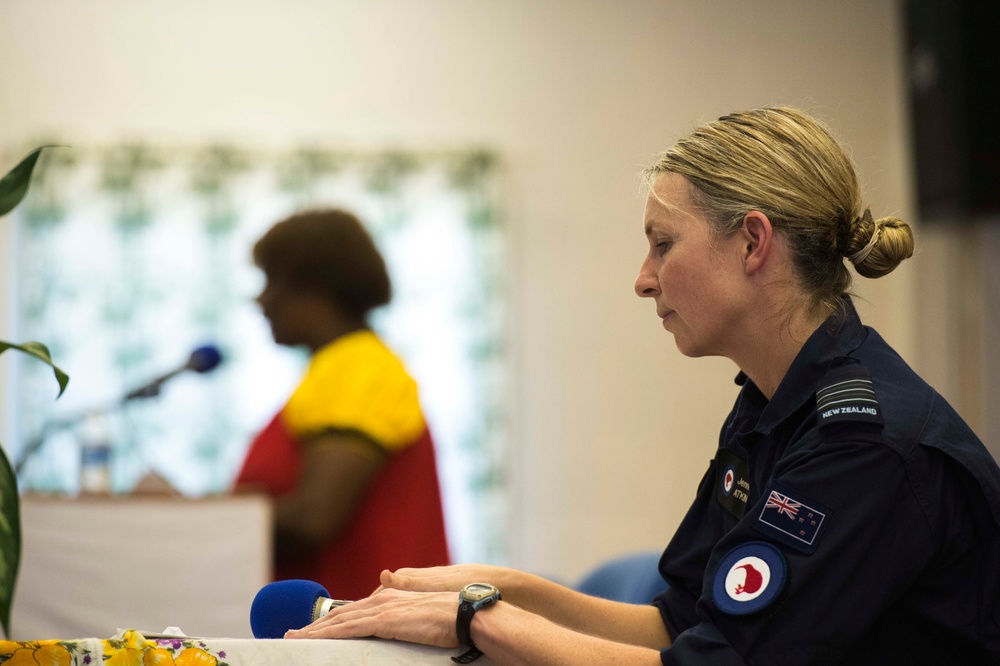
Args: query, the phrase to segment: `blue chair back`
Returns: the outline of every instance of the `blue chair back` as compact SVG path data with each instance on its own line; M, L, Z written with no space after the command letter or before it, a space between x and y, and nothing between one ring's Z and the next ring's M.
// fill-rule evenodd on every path
M661 555L660 551L643 551L618 557L600 565L584 576L574 588L579 591L591 595L624 602L640 604L648 604L659 594L669 587L658 572L658 565Z

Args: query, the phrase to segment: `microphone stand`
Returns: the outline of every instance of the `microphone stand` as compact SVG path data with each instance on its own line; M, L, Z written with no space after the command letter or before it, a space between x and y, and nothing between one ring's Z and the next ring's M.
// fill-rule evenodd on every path
M19 476L26 463L30 460L45 443L51 435L70 429L92 417L106 416L124 407L133 400L155 397L159 396L161 387L164 382L162 380L155 383L130 392L121 398L104 407L87 409L76 414L54 421L47 421L40 430L25 446L14 466L15 475Z
M98 409L91 409L64 419L45 423L39 433L27 443L15 465L15 473L19 475L25 464L43 445L51 434L70 428L91 417L104 416L123 407L133 400L159 396L164 383L187 370L203 373L213 370L218 366L222 359L220 352L214 345L205 345L195 349L191 354L188 361L185 365L127 393L123 397L106 407Z

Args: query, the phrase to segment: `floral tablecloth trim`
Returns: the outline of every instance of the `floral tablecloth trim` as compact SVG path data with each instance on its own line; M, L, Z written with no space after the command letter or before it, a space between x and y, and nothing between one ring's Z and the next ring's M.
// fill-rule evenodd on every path
M164 638L150 641L137 631L127 630L118 638L102 640L92 639L70 640L0 641L0 664L7 666L86 666L101 664L108 666L228 666L225 650L214 651L204 641L194 638Z

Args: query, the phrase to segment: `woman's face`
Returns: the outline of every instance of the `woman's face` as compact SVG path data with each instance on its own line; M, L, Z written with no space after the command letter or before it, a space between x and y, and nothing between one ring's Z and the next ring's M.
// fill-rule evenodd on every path
M742 312L747 306L743 290L745 274L740 254L741 234L719 239L714 235L705 216L692 202L689 182L682 176L666 173L656 177L646 203L645 214L645 229L649 247L635 284L636 295L652 299L664 328L673 334L678 348L683 354L693 357L712 355L732 356L727 352L739 343L738 325Z
M274 341L280 345L291 346L307 344L317 308L316 298L284 280L268 277L262 290L256 299L264 317L268 320Z

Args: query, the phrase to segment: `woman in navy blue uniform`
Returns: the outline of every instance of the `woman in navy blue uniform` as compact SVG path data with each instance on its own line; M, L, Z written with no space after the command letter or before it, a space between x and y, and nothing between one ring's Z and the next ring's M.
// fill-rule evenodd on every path
M980 441L940 395L919 378L876 332L861 323L850 299L849 262L862 277L881 278L913 253L913 236L907 223L895 217L875 218L862 201L856 168L824 125L795 108L772 107L731 114L700 127L662 155L648 171L649 192L644 221L648 247L634 290L650 301L681 352L689 356L726 356L738 365L739 397L721 431L719 448L682 523L659 562L669 588L650 605L629 605L583 595L541 578L507 568L473 564L382 573L382 588L366 599L341 608L289 637L331 638L374 635L448 647L466 644L465 662L484 652L496 663L598 664L1000 664L1000 470ZM494 595L478 607L465 590L457 617L455 592L474 582L476 598Z

